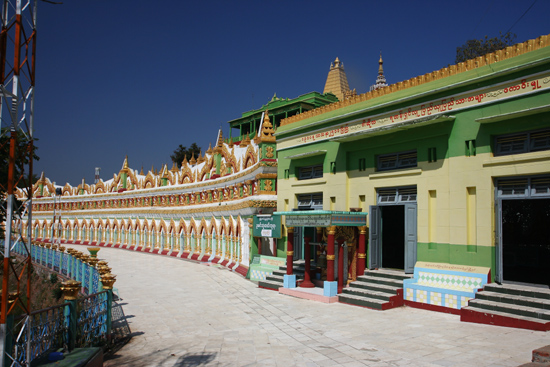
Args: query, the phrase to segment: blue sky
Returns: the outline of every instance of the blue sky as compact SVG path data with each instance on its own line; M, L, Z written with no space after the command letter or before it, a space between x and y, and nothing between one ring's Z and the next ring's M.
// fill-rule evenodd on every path
M278 97L293 98L311 91L322 92L330 64L337 57L343 61L350 86L363 94L374 83L377 75L379 52L383 53L385 75L390 84L436 70L454 63L456 48L469 39L495 36L510 29L520 42L550 33L550 0L538 0L521 19L522 14L533 4L533 0L392 1L227 1L63 0L62 6L39 2L35 108L35 132L40 159L33 168L62 186L66 181L76 186L84 178L92 184L95 167L101 167L101 178L106 180L119 171L127 154L131 168L148 170L166 163L171 167L170 155L179 144L187 146L195 142L205 150L214 142L220 125L226 137L229 133L228 121L240 117L242 112L261 107L276 93Z

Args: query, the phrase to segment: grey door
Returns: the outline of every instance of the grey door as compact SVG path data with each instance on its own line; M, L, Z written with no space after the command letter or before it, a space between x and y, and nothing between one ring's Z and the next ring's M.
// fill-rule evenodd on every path
M381 211L379 206L370 206L369 219L370 223L369 232L369 247L368 251L369 255L368 268L371 269L379 268L381 265L381 240L380 236L381 230Z
M405 209L405 269L405 273L413 273L417 257L417 207L416 203L408 203L404 205Z

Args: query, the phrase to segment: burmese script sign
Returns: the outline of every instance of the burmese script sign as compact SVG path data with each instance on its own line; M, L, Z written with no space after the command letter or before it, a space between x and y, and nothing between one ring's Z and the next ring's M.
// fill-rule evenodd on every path
M314 227L331 226L331 214L313 214L311 215L286 215L285 222L287 226L292 227L302 227L300 226L309 227Z
M338 137L343 137L350 134L375 130L380 127L428 117L446 113L450 115L453 111L515 97L529 93L550 89L550 74L538 74L526 78L501 84L494 85L482 90L478 90L474 93L466 93L442 99L411 106L410 108L394 111L388 114L374 115L370 118L351 121L347 123L336 125L328 129L320 129L314 133L303 135L297 135L291 138L278 140L278 150Z
M265 215L260 216L253 216L253 236L256 237L281 238L281 216L277 215Z

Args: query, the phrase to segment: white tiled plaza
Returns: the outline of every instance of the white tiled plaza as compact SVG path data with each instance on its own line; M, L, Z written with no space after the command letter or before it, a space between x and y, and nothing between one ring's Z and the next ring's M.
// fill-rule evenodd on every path
M104 365L109 366L290 366L515 366L531 361L531 350L550 344L550 333L459 322L459 316L403 307L386 311L378 311L336 303L324 303L301 299L258 288L255 284L226 269L169 257L111 248L102 248L97 256L107 261L117 276L116 283L133 336L130 342ZM84 252L84 246L73 246Z

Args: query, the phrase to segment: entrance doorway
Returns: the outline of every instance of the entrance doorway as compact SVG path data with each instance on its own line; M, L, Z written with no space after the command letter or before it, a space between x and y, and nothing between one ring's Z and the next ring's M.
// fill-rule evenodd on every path
M502 236L503 258L503 275L505 281L550 285L550 273L547 268L550 263L550 199L526 200L502 200Z
M416 262L417 246L417 217L416 188L402 188L384 189L378 191L378 205L370 206L369 251L369 269L388 268L403 270L407 273L412 273Z
M385 268L404 269L405 239L404 221L405 219L405 209L404 205L395 205L393 206L381 206L381 223L382 227L381 234L382 266Z
M550 177L546 176L530 177L498 179L496 183L497 213L497 240L496 253L497 257L496 282L515 282L550 286L550 273L547 266L550 262Z

